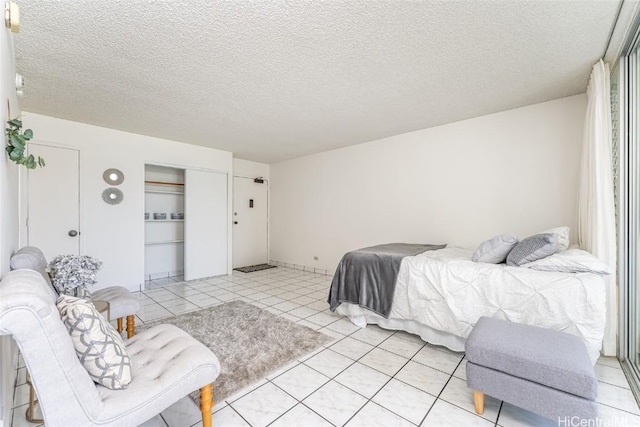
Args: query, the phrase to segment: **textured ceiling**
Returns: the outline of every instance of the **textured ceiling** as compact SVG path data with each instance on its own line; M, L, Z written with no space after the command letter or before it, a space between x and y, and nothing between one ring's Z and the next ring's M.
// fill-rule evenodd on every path
M27 81L22 107L28 111L148 135L232 151L236 157L270 163L578 93L584 92L592 64L602 56L619 6L619 1L378 1L374 0L223 2L207 0L68 0L18 0L22 11L22 31L16 38L18 68Z

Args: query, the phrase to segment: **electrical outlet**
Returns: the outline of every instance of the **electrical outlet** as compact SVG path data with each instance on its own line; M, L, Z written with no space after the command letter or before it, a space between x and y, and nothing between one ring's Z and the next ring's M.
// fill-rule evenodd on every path
M318 261L319 257L318 259L318 256L315 256L313 257L314 261Z

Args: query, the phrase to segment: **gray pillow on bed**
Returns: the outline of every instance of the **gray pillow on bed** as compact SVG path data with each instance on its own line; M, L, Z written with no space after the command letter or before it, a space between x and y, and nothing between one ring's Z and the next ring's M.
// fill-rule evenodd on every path
M490 263L497 264L505 262L507 256L518 243L518 238L512 234L502 234L504 235L499 235L481 243L472 256L472 261L477 262Z
M514 247L507 257L507 265L512 266L518 266L541 259L556 253L558 249L557 236L552 233L545 233L531 236L523 240Z

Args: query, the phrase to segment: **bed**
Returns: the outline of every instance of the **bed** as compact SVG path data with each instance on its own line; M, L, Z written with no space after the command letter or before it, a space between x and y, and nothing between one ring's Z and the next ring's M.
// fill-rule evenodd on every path
M393 291L389 313L380 313L357 301L342 300L332 306L332 310L348 317L355 324L363 328L367 324L377 324L385 329L403 330L418 335L426 342L445 346L454 351L464 351L464 341L481 315L563 331L583 338L593 364L598 359L604 334L606 307L605 276L592 273L571 273L533 270L529 268L475 262L471 261L473 250L459 247L448 247L442 249L430 250L414 255L402 256ZM337 282L334 276L329 302ZM336 276L340 274L339 266Z

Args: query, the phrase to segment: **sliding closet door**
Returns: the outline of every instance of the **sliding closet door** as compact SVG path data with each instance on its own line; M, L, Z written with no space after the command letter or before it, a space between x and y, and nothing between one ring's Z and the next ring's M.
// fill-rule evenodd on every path
M185 207L184 274L185 280L191 280L225 274L227 273L227 211L227 174L198 170L187 170L185 172Z

